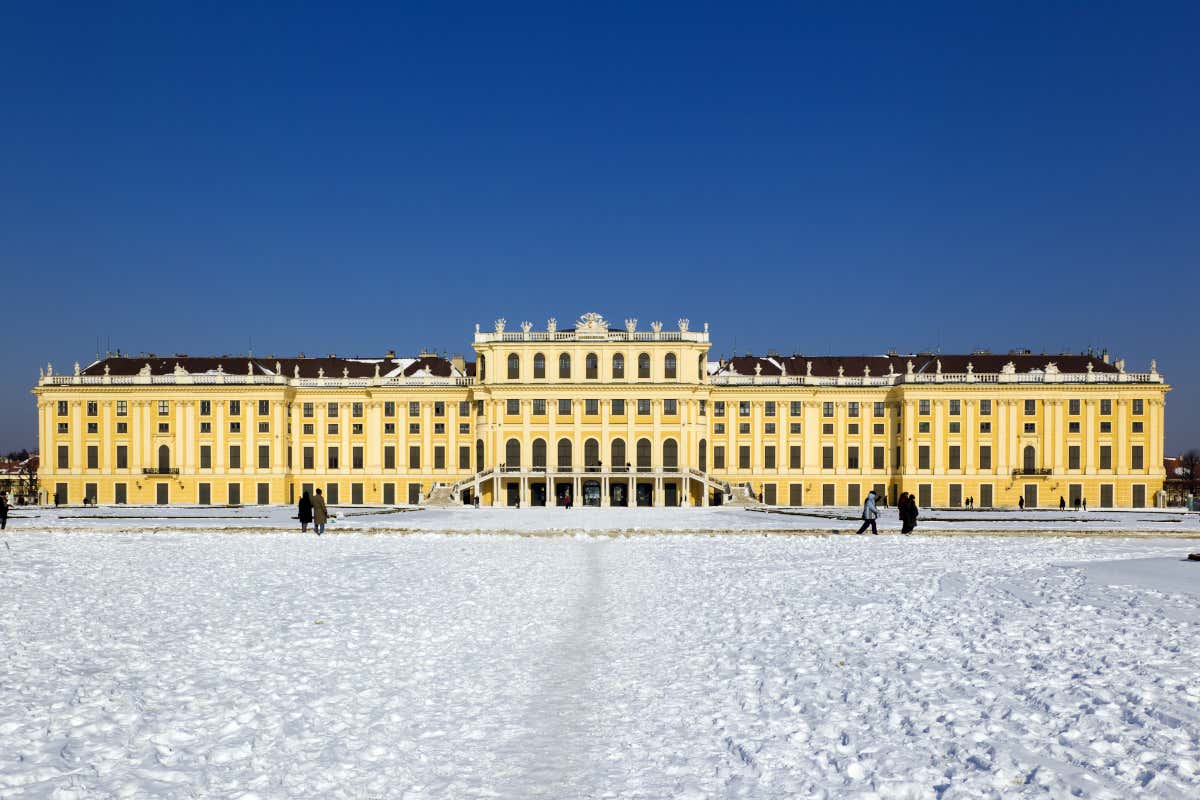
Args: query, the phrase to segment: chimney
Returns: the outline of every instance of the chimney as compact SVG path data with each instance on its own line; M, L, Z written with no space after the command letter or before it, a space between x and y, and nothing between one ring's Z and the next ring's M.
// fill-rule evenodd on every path
M450 359L452 365L455 370L465 373L465 357L461 354L453 354Z
M389 349L385 355L385 358L389 360L395 360L396 356L395 350Z
M1105 364L1110 364L1110 353L1106 347L1102 352L1102 359Z

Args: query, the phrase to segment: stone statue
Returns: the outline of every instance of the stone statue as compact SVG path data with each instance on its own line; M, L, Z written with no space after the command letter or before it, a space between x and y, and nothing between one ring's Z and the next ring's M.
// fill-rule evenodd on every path
M104 369L104 374L106 377L109 376L110 372L110 366L107 364L105 364Z
M494 323L494 329L495 333L503 333L505 329L506 324L506 320L503 318L497 318Z
M636 331L638 319L634 318L627 318L625 321L625 325L627 332L631 334Z
M906 363L906 375L911 376L914 374L914 364L910 358Z
M871 370L869 365L864 366L864 377L868 379L871 375Z
M531 331L532 327L532 323L529 321L523 321L520 326L523 333L527 335Z
M651 324L652 331L656 334L660 333L662 329L662 321L653 321Z
M688 332L690 323L687 318L683 318L678 320L678 327L680 332L684 333Z
M380 377L380 368L377 362L374 367L374 379L379 381Z
M177 376L188 375L188 371L177 362L174 365L173 373Z
M81 368L79 363L77 360L74 364L74 376L80 376L81 372Z
M840 364L839 363L838 371L838 375L839 379L844 377L844 367Z
M318 378L323 379L324 377L324 372L323 367L319 367L318 372Z
M813 363L810 359L806 363L806 377L812 377Z
M1001 373L1007 375L1015 375L1016 371L1015 365L1012 361L1008 361L1002 368Z
M547 320L547 332L552 334L556 332L557 328L557 319L552 317Z
M147 362L139 371L139 376L146 377L151 376L151 367Z
M299 379L300 375L299 364L294 365L293 376L295 379Z
M343 379L347 379L348 377L348 368L344 367L343 369L343 373L342 375Z
M762 366L761 362L756 362L755 367L755 377L761 376Z
M274 365L274 371L276 375L281 375L281 363L277 360Z

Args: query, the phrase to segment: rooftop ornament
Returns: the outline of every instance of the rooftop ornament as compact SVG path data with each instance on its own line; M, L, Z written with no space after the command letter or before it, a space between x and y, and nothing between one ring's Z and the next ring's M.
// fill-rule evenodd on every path
M324 372L323 367L319 367L318 370L318 378L323 380L324 376Z
M684 333L688 332L690 323L687 318L683 318L678 320L678 327L680 332Z
M910 358L906 363L906 375L911 377L914 373L914 366L913 362Z
M299 379L300 375L299 365L295 363L293 372L293 376L295 379Z
M78 377L81 373L81 369L80 365L77 360L74 364L74 375Z
M806 377L812 377L813 363L810 359L806 363Z
M523 333L527 335L529 334L532 328L532 322L527 320L522 322L520 326Z
M506 320L503 318L497 318L494 323L494 329L495 333L503 333L505 329L506 324Z
M1003 366L1001 370L1001 374L1008 375L1015 375L1016 371L1015 365L1011 360Z
M626 318L625 321L625 325L627 332L631 334L636 332L638 320L635 318Z
M651 328L654 333L657 334L661 333L662 327L662 321L653 321L651 324Z
M139 376L144 377L149 377L151 374L151 367L147 362L139 371Z
M755 376L761 376L762 369L762 365L760 361L756 361L755 366Z
M174 375L178 376L187 375L188 371L183 366L176 362L173 371Z
M557 318L552 317L547 320L547 332L554 334L557 330Z
M867 366L864 366L864 377L868 379L871 375L871 370L869 365L865 365Z

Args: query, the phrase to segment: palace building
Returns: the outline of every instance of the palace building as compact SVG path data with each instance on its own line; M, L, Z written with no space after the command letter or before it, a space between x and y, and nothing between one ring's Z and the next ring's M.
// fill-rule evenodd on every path
M1149 372L1132 373L1106 356L971 353L853 356L764 355L711 360L708 326L640 329L633 318L616 327L590 312L570 328L507 328L504 320L473 336L474 361L425 353L413 357L321 358L110 356L64 376L47 369L36 385L43 499L65 503L293 503L304 490L322 489L331 504L458 503L534 506L573 501L574 506L697 505L758 502L773 505L859 505L871 488L891 501L901 492L914 493L922 506L1014 507L1052 507L1080 496L1092 507L1140 507L1156 503L1163 483L1164 397L1169 388L1151 361Z

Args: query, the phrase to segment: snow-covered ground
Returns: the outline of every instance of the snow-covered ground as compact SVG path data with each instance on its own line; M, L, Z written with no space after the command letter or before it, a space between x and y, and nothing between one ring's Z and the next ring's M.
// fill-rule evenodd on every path
M234 522L244 532L252 512L266 515L260 531L214 534L171 521L93 520L55 530L81 511L13 520L0 557L0 797L45 798L432 798L997 797L1195 798L1200 790L1200 567L1180 560L1200 540L1046 536L539 536L431 534L306 536L269 530L287 513L245 508ZM567 515L580 527L596 511L459 511L398 513L401 528L433 515L471 531L470 514L551 529L549 514ZM672 519L721 530L785 521L785 515L693 510ZM604 530L651 528L678 511L612 511ZM229 520L193 520L208 528Z

